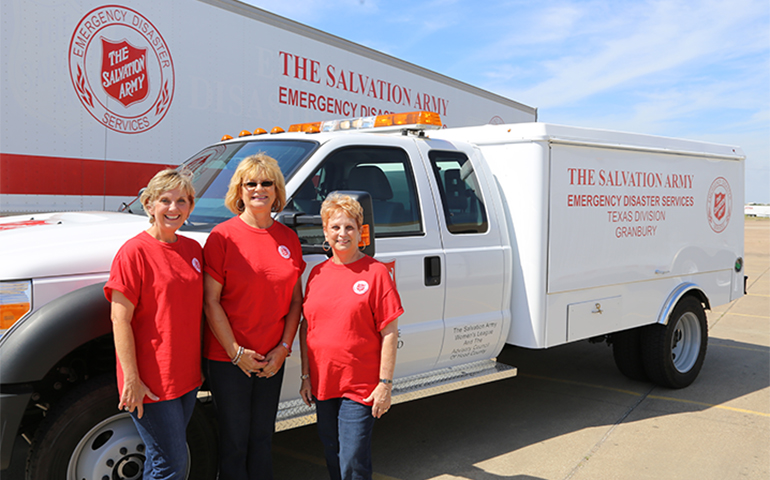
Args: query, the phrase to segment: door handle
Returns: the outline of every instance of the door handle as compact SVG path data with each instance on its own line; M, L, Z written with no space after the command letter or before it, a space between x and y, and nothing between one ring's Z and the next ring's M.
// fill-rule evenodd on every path
M439 256L424 257L424 267L425 279L424 277L425 286L436 286L440 284L441 280L441 264Z

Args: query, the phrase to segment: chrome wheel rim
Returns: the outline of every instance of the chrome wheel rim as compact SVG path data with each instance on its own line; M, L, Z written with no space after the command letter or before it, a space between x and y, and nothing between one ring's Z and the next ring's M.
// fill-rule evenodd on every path
M697 315L691 312L687 312L678 319L674 329L671 341L671 356L673 364L676 370L681 373L686 373L690 371L696 363L700 353L701 345L701 326Z

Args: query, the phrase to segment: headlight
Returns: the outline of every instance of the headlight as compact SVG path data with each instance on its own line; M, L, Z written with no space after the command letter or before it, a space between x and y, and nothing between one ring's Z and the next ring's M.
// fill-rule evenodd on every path
M12 327L16 322L30 311L32 307L31 289L32 281L15 281L13 282L0 282L0 336L8 329Z

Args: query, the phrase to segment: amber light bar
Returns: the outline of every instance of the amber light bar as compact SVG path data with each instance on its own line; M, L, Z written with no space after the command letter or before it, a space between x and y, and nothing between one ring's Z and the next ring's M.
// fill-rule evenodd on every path
M312 133L380 128L386 127L409 128L424 130L425 129L436 129L442 127L442 122L439 114L425 111L415 111L417 112L399 113L350 119L333 120L317 122L294 124L289 127L289 132L299 132Z

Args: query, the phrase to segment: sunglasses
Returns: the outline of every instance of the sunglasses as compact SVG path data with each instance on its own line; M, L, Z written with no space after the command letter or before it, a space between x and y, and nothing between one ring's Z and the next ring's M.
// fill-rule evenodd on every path
M256 182L250 181L251 182L246 182L242 184L245 187L250 190L254 190L255 189L260 185L265 188L273 187L274 183L275 182L267 180L269 181Z

